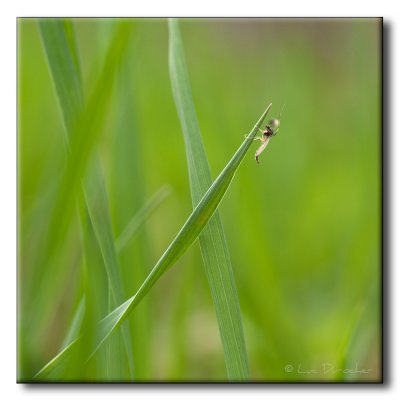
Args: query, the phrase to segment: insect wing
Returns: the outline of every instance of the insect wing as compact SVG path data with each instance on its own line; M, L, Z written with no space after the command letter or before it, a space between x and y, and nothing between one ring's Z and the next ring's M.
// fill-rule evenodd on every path
M271 138L267 138L261 145L257 150L255 154L255 158L258 163L258 159L260 155L265 149L270 139Z

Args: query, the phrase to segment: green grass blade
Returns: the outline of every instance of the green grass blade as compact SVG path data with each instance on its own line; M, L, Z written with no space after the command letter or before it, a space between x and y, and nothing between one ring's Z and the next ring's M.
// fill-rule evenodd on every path
M84 316L85 312L85 296L82 296L81 300L80 300L76 310L74 314L67 333L64 338L62 345L60 346L61 350L62 350L68 346L79 337L79 334Z
M81 239L83 250L83 290L85 298L85 314L79 334L83 338L76 343L76 350L73 357L68 360L69 364L65 369L69 372L68 377L69 381L80 380L86 380L93 381L102 380L107 381L109 378L109 373L110 367L115 370L119 370L119 365L113 365L112 360L107 359L106 354L107 350L106 346L100 350L95 360L89 364L85 363L90 353L88 349L92 348L96 336L95 329L96 322L110 311L109 300L111 296L111 286L99 241L98 240L89 214L87 202L82 192L79 203L80 211ZM53 380L59 377L53 373L46 379Z
M63 25L67 41L69 46L70 54L74 63L77 76L79 83L81 87L81 91L83 90L81 69L80 65L78 49L76 40L75 33L74 25L71 19L67 18L63 20Z
M108 280L110 296L108 312L123 302L124 294L120 272L120 268L113 234L109 212L109 204L99 163L95 160L85 182L85 188L84 193L92 227L101 253ZM134 369L133 362L133 358L128 325L124 325L122 332L123 340L127 357L130 375L133 380Z
M60 19L39 19L39 27L47 58L60 104L67 133L71 133L75 126L78 116L81 114L83 106L83 95L80 80L80 75L78 59L70 24ZM68 25L68 35L66 28Z
M34 381L41 380L46 377L48 373L55 370L72 355L72 351L76 348L79 338L77 338L66 347L60 352L41 369L34 377Z
M49 62L55 84L59 98L63 114L70 115L66 120L75 122L70 122L72 127L69 133L69 147L68 162L65 170L61 172L59 188L53 204L47 233L44 238L44 243L35 261L38 266L36 271L35 280L30 283L31 290L37 289L42 281L46 279L45 272L49 264L57 265L55 257L62 244L74 215L76 196L80 189L80 184L85 172L88 161L102 130L113 86L113 78L122 58L130 36L130 26L121 21L111 43L99 76L81 112L76 108L68 107L64 108L64 104L70 103L63 98L69 95L69 87L65 88L71 79L64 80L63 73L72 73L74 64L72 55L68 58L63 54L69 52L69 44L66 38L59 38L62 27L62 23L53 31L46 23L54 24L58 21L40 20L40 24L45 23L45 30L42 26L42 36L45 47L52 47L45 51L49 56L60 57L59 62ZM60 66L66 58L72 67L65 71ZM54 276L62 275L62 271L53 270ZM42 300L41 306L46 306Z
M117 253L119 254L135 235L140 228L171 192L170 186L163 186L153 195L133 217L129 222L119 237L115 241L116 245L115 246ZM84 294L79 302L66 335L60 348L61 353L73 342L78 338L81 328L85 312L86 299Z
M74 102L77 92L81 99L83 90L80 84L80 70L74 38L73 28L70 21L56 20L39 20L42 36L52 75L62 112L66 125L71 150L69 154L70 158L76 157L76 151L74 154L74 139L77 135L76 129L80 128L80 123L86 120L85 116L90 110L90 103L100 99L90 99L88 109L82 114L82 105ZM108 202L99 163L95 160L90 169L85 184L84 194L86 203L84 209L88 211L93 229L107 274L109 287L111 291L111 298L109 308L104 311L109 311L122 302L124 297L120 272L109 215ZM133 378L133 359L128 326L124 326L122 333L131 378ZM95 92L101 92L101 86L95 88ZM89 132L79 132L85 136ZM81 220L85 219L81 212ZM76 142L82 144L81 139ZM71 103L76 108L70 107ZM67 63L67 69L63 63Z
M70 145L71 151L69 156L69 160L62 187L54 208L54 217L49 232L60 232L59 237L64 233L60 228L64 228L59 219L59 215L67 215L63 219L70 217L74 202L70 193L74 193L84 173L88 159L95 144L102 126L107 107L111 94L113 80L112 79L116 69L119 64L129 36L129 30L126 25L122 25L116 34L111 45L104 64L103 69L92 93L88 100L87 105L83 113L79 114L79 117L70 137Z
M244 380L249 379L249 369L237 291L235 285L229 253L221 220L217 210L199 237L200 245L205 271L210 288L217 317L221 339L223 345L227 372L229 380ZM181 123L185 141L193 206L197 204L212 182L210 169L202 140L199 126L192 98L190 83L185 61L184 53L177 20L169 19L169 62L171 79L174 98Z
M138 290L136 294L127 300L99 322L96 330L98 334L94 349L92 355L98 350L101 345L124 321L145 296L165 271L173 265L186 251L190 247L214 214L229 186L234 176L236 171L252 143L255 136L271 106L271 103L262 114L260 118L234 155L207 191L184 224L181 229ZM58 364L51 361L48 364L49 368L43 368L36 378L41 378Z
M121 233L116 239L115 245L118 252L120 252L130 241L143 224L165 199L169 195L171 190L169 186L162 186L143 206L132 218Z
M102 175L100 171L100 165L96 159L85 182L85 188L84 193L92 226L101 251L105 266L112 296L112 301L117 305L123 301L123 293L122 284L115 247L108 207L108 201Z
M147 176L152 169L145 166L146 153L143 148L147 138L143 133L140 121L143 115L140 106L140 100L142 96L138 92L143 75L142 71L136 76L136 66L143 61L143 53L137 41L135 46L127 55L119 71L116 88L114 107L115 111L113 121L115 128L109 150L110 158L108 179L110 192L111 210L114 230L118 235L116 247L124 246L119 257L120 264L123 269L126 293L133 294L148 275L150 264L155 261L152 257L151 244L155 237L149 236L149 226L139 229L147 217L144 207L148 199L146 194L148 187ZM147 381L152 379L153 353L154 336L158 330L152 328L159 322L158 318L154 318L153 307L156 302L156 297L142 303L141 306L127 322L130 327L132 346L135 357L135 376L137 381ZM137 27L140 32L142 23L137 22ZM148 87L147 92L152 93L152 89ZM135 230L138 234L134 241ZM141 217L141 210L145 212Z

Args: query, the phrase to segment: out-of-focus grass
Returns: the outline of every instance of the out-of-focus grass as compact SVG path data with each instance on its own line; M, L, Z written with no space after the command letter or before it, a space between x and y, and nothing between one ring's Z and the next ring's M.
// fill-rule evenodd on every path
M323 374L321 364L326 363L373 369L367 374L346 374L345 380L370 380L380 378L380 333L379 329L381 253L380 242L380 20L217 20L181 20L194 101L213 177L225 164L248 130L249 123L268 100L274 103L272 111L278 113L280 103L286 103L281 129L258 166L250 157L246 159L220 210L229 245L242 312L252 380L318 380L343 379L338 374ZM110 200L112 222L116 237L149 197L166 182L172 187L174 194L119 256L125 293L132 295L191 210L184 148L170 87L167 53L168 38L166 20L135 20L137 33L129 45L116 78L118 82L98 144ZM225 380L223 353L199 251L196 246L179 261L129 319L134 338L135 367L141 379ZM32 258L43 238L42 223L48 221L51 209L48 205L66 159L62 138L63 123L42 48L36 20L20 19L18 23L19 37L18 125L19 193L19 294L29 285L37 267ZM19 302L19 375L30 378L58 351L79 301L81 242L75 219L57 259L57 268L66 270L66 278L49 301L45 316L35 301ZM97 78L92 65L101 65L110 36L107 20L74 20L84 87ZM287 364L318 370L317 375L284 371ZM43 323L31 329L37 315ZM51 277L52 265L44 272ZM191 279L193 289L185 292ZM176 327L181 327L178 341ZM348 331L355 326L350 338Z

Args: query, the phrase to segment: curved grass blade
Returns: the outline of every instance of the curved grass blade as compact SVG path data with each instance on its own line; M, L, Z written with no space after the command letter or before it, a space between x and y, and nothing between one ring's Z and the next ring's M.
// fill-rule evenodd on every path
M92 357L104 342L125 320L145 296L165 271L172 266L181 257L197 238L215 212L227 190L239 166L250 146L272 104L269 104L249 134L220 174L209 188L184 224L181 229L138 290L136 294L127 300L98 323L96 331L98 335L92 353ZM58 363L52 360L37 374L36 378L41 378L50 372Z
M221 220L217 210L199 237L200 246L204 267L211 293L217 317L222 344L224 349L225 363L229 380L245 380L249 378L249 369L239 304L229 253ZM211 173L203 143L192 97L191 89L177 20L169 19L169 67L173 93L184 136L188 165L193 208L197 204L212 182Z

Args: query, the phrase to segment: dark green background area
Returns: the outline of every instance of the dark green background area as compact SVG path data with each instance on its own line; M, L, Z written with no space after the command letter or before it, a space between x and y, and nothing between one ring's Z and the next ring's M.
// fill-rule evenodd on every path
M282 103L286 103L278 135L272 139L258 166L250 153L245 159L219 209L223 221L240 300L252 380L269 381L328 380L378 380L381 376L380 310L381 306L381 20L375 19L188 19L179 20L196 109L213 177L220 172L269 102L274 102L270 116L277 117ZM168 183L172 192L120 256L126 298L133 294L189 215L191 202L183 138L172 95L168 67L168 27L165 19L135 19L128 49L118 69L112 98L97 146L105 178L114 231L117 236L132 216L158 188ZM49 217L53 192L66 159L62 117L35 19L18 19L18 150L19 296L19 374L29 378L57 353L80 298L82 273L80 267L82 248L78 219L74 219L57 260L63 278L53 278L51 263L44 272L47 279L36 279L35 252L43 245L43 226ZM138 380L227 380L216 319L197 244L164 276L129 319ZM74 23L85 92L89 92L99 73L116 20L76 19ZM357 371L343 373L324 370L324 364Z

